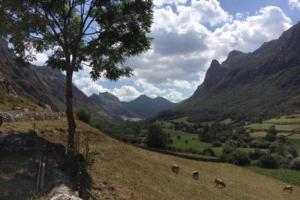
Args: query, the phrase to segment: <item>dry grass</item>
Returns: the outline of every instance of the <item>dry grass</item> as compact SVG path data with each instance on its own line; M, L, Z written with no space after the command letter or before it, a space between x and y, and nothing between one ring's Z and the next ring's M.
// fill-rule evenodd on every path
M103 199L161 200L195 200L203 199L208 200L213 199L220 200L232 199L241 200L255 199L264 200L299 199L300 193L300 187L295 187L295 192L291 194L281 191L285 184L279 181L233 165L194 161L146 151L117 141L82 123L78 123L78 131L81 136L84 134L89 135L94 150L99 152L96 163L91 170L93 182L93 192ZM38 128L43 136L52 141L66 143L66 130L65 121L50 121L36 122ZM32 128L32 123L20 122L21 123L6 124L0 129L3 131L15 131L22 132ZM228 188L220 189L215 187L213 182L216 177L224 179ZM181 169L180 173L176 175L171 172L170 167L174 163L178 164ZM200 173L200 177L198 181L192 180L191 173L197 169Z

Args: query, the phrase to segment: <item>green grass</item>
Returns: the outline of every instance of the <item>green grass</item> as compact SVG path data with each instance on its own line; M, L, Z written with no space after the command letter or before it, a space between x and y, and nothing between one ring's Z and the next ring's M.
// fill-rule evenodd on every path
M245 167L248 169L257 173L280 180L284 182L298 186L300 186L300 171L293 170L287 169L266 169L258 167L250 166L252 167Z
M171 121L179 123L184 123L190 125L194 124L188 121L188 117L181 117L183 118L179 118L172 120Z
M191 149L191 148L195 150L201 151L206 148L211 147L211 144L199 141L198 135L194 134L185 133L185 132L168 129L167 128L166 133L169 133L173 142L171 146L174 147L184 149ZM179 139L176 137L180 136L181 138ZM188 143L185 142L187 141Z

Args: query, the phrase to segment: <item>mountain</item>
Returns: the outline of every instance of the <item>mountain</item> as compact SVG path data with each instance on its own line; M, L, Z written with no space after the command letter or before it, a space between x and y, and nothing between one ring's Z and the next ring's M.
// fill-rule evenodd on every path
M37 109L34 107L49 108L54 111L65 111L65 76L59 71L47 67L27 66L26 67L18 66L14 61L14 54L8 49L8 45L6 41L0 39L0 95L1 93L0 103L10 101L2 99L4 95L14 96L15 99L22 98L17 104L18 106L23 105L26 107L30 106L31 109ZM174 104L160 97L153 99L143 96L131 102L126 103L122 102L115 96L107 92L93 95L88 97L80 90L75 86L73 86L74 103L75 109L82 108L86 109L93 114L94 118L102 121L108 119L116 122L122 120L136 121L142 118L146 118L155 114L162 110L171 108ZM0 105L0 109L13 109L15 105L11 103L10 108L6 108ZM26 100L26 104L21 102Z
M137 98L129 102L124 102L123 105L127 108L135 113L137 113L139 116L143 118L147 118L151 117L164 110L167 110L172 108L177 104L170 102L170 101L166 99L161 97L151 98L145 95L142 95Z
M49 108L54 111L65 111L65 76L59 71L47 67L27 66L26 67L18 66L14 61L14 54L8 49L8 45L6 41L0 39L0 90L1 96L7 95L14 96L13 100L11 98L7 101L17 101L17 106L24 105L23 100L24 101L29 102L24 106L30 106L31 109L36 109L36 107ZM93 117L99 121L113 120L113 117L103 109L94 108L94 105L88 103L89 99L84 93L75 86L73 86L74 103L75 109L82 108L86 109L93 114ZM7 108L0 106L1 109L14 109L13 103L9 108ZM0 104L7 103L3 100ZM35 107L31 104L37 105Z
M120 118L124 120L136 119L139 118L138 114L137 114L133 112L129 109L123 105L123 104L117 97L110 93L106 92L98 94L99 95L94 94L89 97L89 103L99 110L103 110L106 113L110 113L111 116L117 119L118 118Z
M221 119L228 118L258 120L271 117L295 112L300 110L300 22L282 34L279 39L264 43L260 48L253 52L249 53L245 53L237 51L232 51L224 62L220 64L217 60L213 60L208 70L204 81L192 96L176 108L175 111L181 112L189 116L191 120L199 121Z

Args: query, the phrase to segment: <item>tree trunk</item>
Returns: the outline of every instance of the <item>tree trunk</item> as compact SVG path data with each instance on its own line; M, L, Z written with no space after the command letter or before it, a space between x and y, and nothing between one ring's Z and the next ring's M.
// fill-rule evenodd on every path
M67 69L66 74L66 113L68 124L68 153L70 153L75 150L75 136L76 124L74 116L73 105L73 86L72 82L73 74L73 69Z

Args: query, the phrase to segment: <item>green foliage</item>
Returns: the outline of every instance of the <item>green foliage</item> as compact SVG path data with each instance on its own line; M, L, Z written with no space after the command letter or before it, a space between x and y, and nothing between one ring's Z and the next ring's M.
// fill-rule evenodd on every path
M291 161L290 167L291 169L300 170L300 157L298 157L296 158Z
M252 160L258 160L259 159L266 154L265 152L258 148L255 148L254 151L249 152L249 158Z
M219 141L214 141L212 144L213 147L222 147L222 143Z
M272 142L276 140L277 132L276 128L274 127L276 126L271 126L268 130L266 135L265 138L266 140Z
M148 130L148 134L146 140L146 144L148 147L155 148L161 148L161 149L166 147L166 146L170 141L166 134L164 132L161 127L155 124L154 124L150 126Z
M222 156L221 156L224 161L234 164L239 165L246 165L250 164L250 160L248 154L248 153L238 150L234 144L226 143L228 144L225 144L223 149Z
M78 119L79 120L88 124L90 123L91 119L91 115L88 111L81 109L79 110L78 110L76 114Z
M267 154L263 156L259 159L259 164L258 162L259 166L260 166L264 168L278 168L278 163L276 159L276 157L274 157L274 156L270 154Z
M94 1L88 0L76 1L70 0L62 1L58 0L48 1L36 1L24 0L20 1L2 0L0 7L0 17L4 23L2 25L0 31L0 35L8 39L13 45L15 51L20 59L29 60L34 59L34 55L30 54L26 55L25 51L32 48L38 52L42 52L51 48L54 52L49 58L48 65L55 68L59 68L63 70L79 70L83 67L83 63L90 63L90 67L92 67L91 76L95 79L99 78L103 71L105 77L112 80L116 80L123 75L129 76L131 73L131 68L120 68L118 65L123 63L126 57L133 56L150 48L150 39L147 34L151 29L153 11L152 10L153 4L151 0L123 1L114 2L108 1Z
M216 156L214 151L212 150L214 149L209 148L205 148L207 149L204 149L202 153L204 154L202 155L214 157Z

